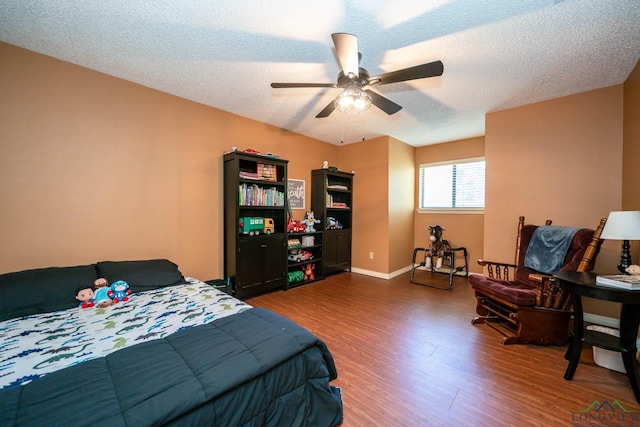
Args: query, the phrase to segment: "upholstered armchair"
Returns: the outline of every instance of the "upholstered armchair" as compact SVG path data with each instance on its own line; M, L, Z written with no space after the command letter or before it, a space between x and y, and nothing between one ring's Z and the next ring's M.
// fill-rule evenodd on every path
M486 268L488 276L474 274L469 277L469 282L474 290L477 301L476 311L479 316L472 320L472 324L487 324L504 335L503 344L526 343L562 345L568 340L568 324L572 313L570 309L571 301L569 296L556 286L552 273L556 271L591 271L601 244L600 235L607 218L602 218L596 230L551 226L551 221L547 221L546 226L524 225L524 217L519 217L515 264L479 260L478 263Z

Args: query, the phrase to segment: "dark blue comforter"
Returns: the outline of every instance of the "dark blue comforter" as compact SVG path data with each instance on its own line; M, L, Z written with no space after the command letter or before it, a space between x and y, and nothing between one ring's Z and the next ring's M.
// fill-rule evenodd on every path
M0 426L62 425L67 426L148 426L167 425L256 426L331 426L342 423L342 403L339 389L328 385L337 375L333 358L323 342L295 323L263 308L253 308L242 313L172 334L163 339L146 342L47 375L23 386L0 391Z

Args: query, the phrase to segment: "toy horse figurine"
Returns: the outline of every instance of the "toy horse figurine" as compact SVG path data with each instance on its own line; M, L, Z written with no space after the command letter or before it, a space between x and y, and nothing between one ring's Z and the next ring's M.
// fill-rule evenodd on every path
M446 229L438 225L429 226L429 231L431 243L428 250L425 255L425 268L433 270L432 258L436 257L435 269L440 269L442 266L443 258L446 251L450 250L450 246L447 240L442 239L442 232Z

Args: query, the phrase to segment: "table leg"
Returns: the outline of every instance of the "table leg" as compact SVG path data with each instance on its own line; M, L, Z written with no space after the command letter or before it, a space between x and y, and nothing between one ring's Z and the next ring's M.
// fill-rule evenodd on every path
M583 313L581 301L581 296L572 293L571 297L573 302L574 312L574 323L572 337L569 347L564 357L570 361L564 375L565 380L571 380L574 375L580 359L584 334L584 330Z
M640 321L640 313L636 307L625 304L622 305L620 320L620 344L622 348L622 355L624 366L636 399L640 404L640 389L638 364L636 361L636 343L638 328Z

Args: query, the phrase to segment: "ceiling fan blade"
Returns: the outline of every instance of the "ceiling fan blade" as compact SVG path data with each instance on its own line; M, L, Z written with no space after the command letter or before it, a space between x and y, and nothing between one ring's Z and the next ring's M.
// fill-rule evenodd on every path
M391 72L372 77L368 80L370 85L382 84L386 84L430 77L441 76L443 73L443 63L440 61L435 61L433 62L424 64Z
M324 118L329 116L335 109L335 99L334 99L319 113L316 116L316 118Z
M373 91L366 89L365 91L371 96L372 100L372 104L379 108L383 111L389 115L395 114L403 108L394 102L379 94Z
M344 75L348 77L350 73L355 76L359 76L359 55L357 42L357 38L355 35L346 33L333 33L332 37L335 47L337 56Z
M318 87L322 88L326 87L335 88L338 86L334 83L271 83L271 88L301 88Z

